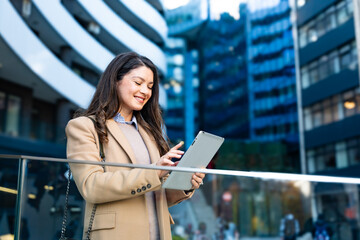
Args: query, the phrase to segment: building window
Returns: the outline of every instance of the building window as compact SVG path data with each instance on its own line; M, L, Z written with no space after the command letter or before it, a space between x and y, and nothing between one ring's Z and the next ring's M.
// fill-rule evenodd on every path
M311 130L313 128L312 123L312 119L311 112L310 108L305 108L304 111L304 119L305 127L305 131Z
M344 69L350 66L352 56L351 55L351 47L350 45L346 45L339 50L340 64L341 69Z
M355 114L356 112L357 106L356 108L355 92L353 91L348 91L343 94L343 99L344 113L345 117L349 117Z
M335 28L336 28L336 23L335 10L335 6L331 7L325 12L325 26L326 32L325 30L324 34L329 31Z
M348 18L347 11L346 3L347 2L343 1L341 2L336 5L337 21L339 25L343 24Z
M331 101L332 100L328 99L323 102L324 112L324 118L323 122L324 124L328 124L332 122L333 120L333 113L332 108Z
M360 114L360 88L355 90L351 90L340 95L336 95L331 98L322 101L317 103L312 106L304 108L304 117L305 131L308 131L314 128L318 127L338 121L346 117L350 117L356 114Z
M328 56L326 55L322 57L321 57L319 61L319 79L323 79L327 77L328 75L329 69L329 65L330 65L328 60Z
M325 13L320 14L315 20L316 24L316 31L319 36L322 36L326 31L326 22Z
M309 72L310 80L310 84L314 84L314 83L318 82L319 78L319 74L318 61L316 61L312 62L309 66Z
M315 151L313 150L309 150L306 155L307 155L308 171L309 173L313 173L316 172L315 159Z
M337 168L343 168L348 166L348 158L346 148L346 143L344 142L339 142L335 144L336 158L336 162Z
M20 118L21 102L21 98L13 95L9 95L7 108L6 121L6 126L5 133L12 136L19 136L20 130Z
M340 70L340 66L338 54L336 50L332 52L329 55L329 60L328 64L329 70L329 75L335 74L339 72Z
M309 174L310 173L327 170L335 168L343 168L354 165L360 164L360 137L348 139L347 140L307 150L306 155Z
M343 114L342 107L339 94L332 97L332 109L333 117L333 121L339 121L339 120L343 119Z
M299 42L300 48L302 48L306 46L307 42L307 25L305 26L301 28L300 27L299 34Z
M352 17L353 13L353 5L352 0L344 0L333 6L329 7L325 12L321 14L314 20L303 26L299 29L299 42L300 48L304 47L308 44L316 41L322 36L333 29L345 23L348 19Z
M6 105L5 100L6 102L6 95L5 93L0 91L0 133L3 133L4 132L5 124Z
M353 41L329 53L324 55L310 63L305 65L301 68L301 73L302 88L304 89L332 75L340 72L341 70L348 69L354 70L357 66L358 62L357 55L356 41Z
M353 139L348 141L347 142L348 151L348 156L349 164L352 165L360 163L360 152L359 139Z

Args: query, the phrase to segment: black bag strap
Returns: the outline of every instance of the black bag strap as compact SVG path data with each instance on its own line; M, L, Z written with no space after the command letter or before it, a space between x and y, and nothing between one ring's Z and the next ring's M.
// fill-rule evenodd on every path
M70 184L71 174L71 170L69 166L68 174L67 189L66 187L65 203L63 217L62 227L60 239L58 240L65 240L68 238L66 237L65 237L67 222L68 203L69 195ZM96 211L97 206L95 203L93 206L89 224L86 235L86 240L90 240L90 234L92 227ZM98 135L99 149L99 154L102 162L105 162L105 154L104 154L102 142L101 143L100 139ZM94 124L95 130L96 128L96 122L93 118L89 117L87 118L91 119ZM102 168L103 166L104 173L105 171L105 167L103 164Z
M93 206L91 215L87 231L86 236L86 240L90 240L90 236L93 223L94 220L97 207L97 204L94 204ZM105 162L105 155L103 150L103 146L101 141L98 135L99 149L99 154L102 162ZM96 122L93 118L89 117L89 119L91 119L94 125L96 131ZM104 171L105 173L105 167L106 166L102 165Z

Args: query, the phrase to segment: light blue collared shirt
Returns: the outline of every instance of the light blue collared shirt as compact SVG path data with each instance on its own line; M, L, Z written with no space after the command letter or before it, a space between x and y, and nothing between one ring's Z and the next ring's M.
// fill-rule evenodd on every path
M113 118L115 122L120 123L132 125L133 123L136 129L137 131L138 129L138 124L135 116L133 115L132 119L130 120L132 121L125 121L124 117L120 115L122 114L118 113L117 113L115 117Z

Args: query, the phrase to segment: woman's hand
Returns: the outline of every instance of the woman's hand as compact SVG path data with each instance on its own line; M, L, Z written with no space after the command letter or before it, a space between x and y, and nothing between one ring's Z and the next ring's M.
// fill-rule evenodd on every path
M155 164L158 166L175 166L178 164L170 160L173 158L175 158L180 159L184 153L184 151L178 150L184 143L183 141L182 141L168 151L170 152L168 152L160 158L160 160ZM161 178L165 176L169 171L163 170L158 170L157 169L159 178Z
M191 181L193 188L193 189L197 189L203 184L203 180L205 176L205 173L197 173L193 174Z

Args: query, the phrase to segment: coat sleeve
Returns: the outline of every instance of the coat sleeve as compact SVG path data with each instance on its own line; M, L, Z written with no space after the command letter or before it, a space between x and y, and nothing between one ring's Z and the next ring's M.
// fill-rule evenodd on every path
M168 207L170 207L180 203L181 202L190 198L191 198L195 191L196 190L192 190L187 192L181 190L167 189L166 190L166 195Z
M123 169L105 173L101 165L77 164L71 163L70 167L72 171L75 182L80 193L87 202L92 203L104 203L136 197L150 191L158 190L161 186L161 182L156 172L148 169ZM98 139L94 126L91 120L86 117L80 117L70 121L66 127L67 145L67 158L76 160L101 161L99 154ZM109 159L105 161L114 162L120 162Z

